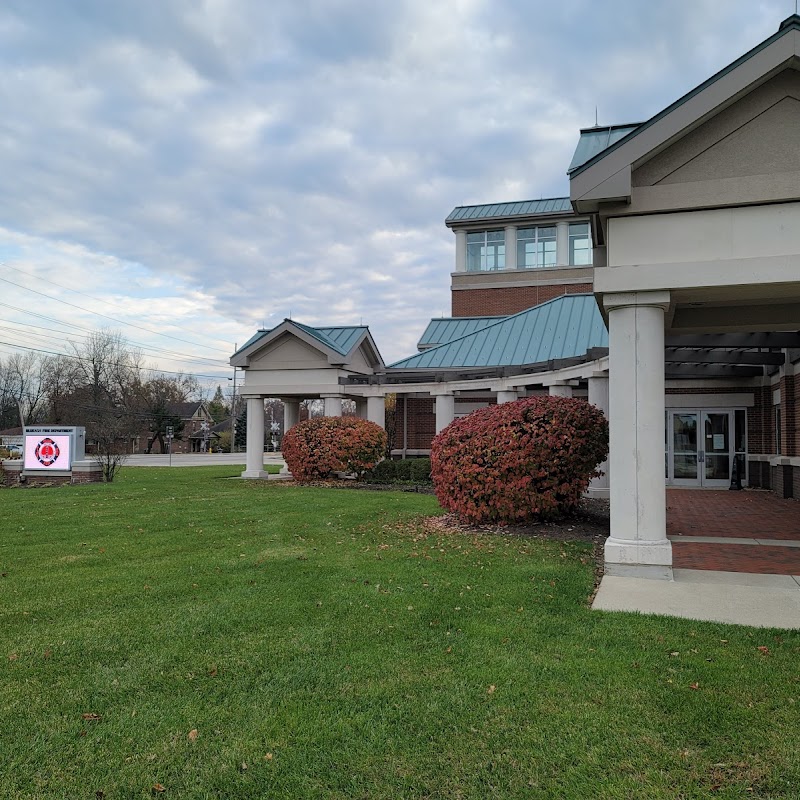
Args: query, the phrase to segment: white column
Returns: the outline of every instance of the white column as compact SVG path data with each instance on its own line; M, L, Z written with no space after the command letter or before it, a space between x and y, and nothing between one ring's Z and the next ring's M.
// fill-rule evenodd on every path
M361 419L367 419L367 403L366 398L358 397L354 399L356 409L356 416Z
M517 226L505 226L505 269L517 269Z
M451 423L454 419L454 398L453 394L440 394L435 397L435 410L436 432L437 434Z
M296 399L283 399L284 411L284 422L283 433L285 433L298 423L299 419L300 400Z
M246 449L246 469L240 477L254 479L267 479L267 473L263 470L264 454L264 400L262 396L255 398L247 398L247 426Z
M610 488L611 534L605 545L606 573L611 574L672 579L672 547L666 535L666 508L664 454L664 313L670 304L669 291L607 294L603 300L609 316L609 378L610 473L613 477Z
M514 401L518 399L518 394L516 390L501 390L497 392L497 403L501 404Z
M567 383L558 383L548 386L548 392L550 396L567 397L572 397L572 386Z
M588 402L602 411L607 419L609 412L609 380L607 375L599 374L588 377ZM590 483L587 493L591 496L608 498L609 494L609 464L607 459L597 467L604 473L601 477L593 479Z
M324 407L324 416L329 417L342 417L342 403L343 397L340 395L323 395Z
M456 272L466 271L467 265L466 263L467 259L467 233L463 230L455 230L456 244L455 267Z
M556 225L556 265L563 266L569 264L569 223L566 221L559 221Z
M367 397L367 419L385 429L385 397L381 396L377 397Z

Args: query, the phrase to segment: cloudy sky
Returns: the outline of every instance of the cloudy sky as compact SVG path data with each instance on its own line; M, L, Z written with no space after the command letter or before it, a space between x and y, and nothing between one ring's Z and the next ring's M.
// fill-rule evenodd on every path
M594 124L596 106L601 125L646 119L766 37L795 9L791 0L351 0L4 0L0 13L0 356L14 351L10 343L57 352L92 327L117 327L161 367L222 376L233 345L289 316L309 324L369 324L387 363L411 353L429 317L449 314L449 281L455 242L443 220L455 205L567 195L566 171L580 128Z

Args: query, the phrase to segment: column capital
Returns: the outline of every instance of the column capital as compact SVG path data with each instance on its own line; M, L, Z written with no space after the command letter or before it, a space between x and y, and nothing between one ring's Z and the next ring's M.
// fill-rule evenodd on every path
M341 393L320 393L319 397L322 399L340 399L344 400L346 396Z
M603 295L602 300L604 308L609 311L619 308L636 307L642 306L649 307L657 307L667 311L670 305L670 292L667 290L658 290L656 291L649 291L627 292L611 293Z

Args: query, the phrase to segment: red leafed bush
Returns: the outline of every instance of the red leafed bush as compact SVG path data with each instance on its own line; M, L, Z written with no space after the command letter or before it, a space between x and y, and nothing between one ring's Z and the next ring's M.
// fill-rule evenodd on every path
M442 506L472 523L515 522L558 516L575 508L591 479L599 475L596 466L606 458L608 451L608 424L601 411L583 400L569 398L541 396L486 407L454 421L435 437L431 450L432 476L436 495Z
M361 473L375 466L384 456L386 444L386 434L380 426L372 422L354 417L322 417L303 421L293 427L285 434L282 444L282 452L289 470L298 481L329 478L338 472Z

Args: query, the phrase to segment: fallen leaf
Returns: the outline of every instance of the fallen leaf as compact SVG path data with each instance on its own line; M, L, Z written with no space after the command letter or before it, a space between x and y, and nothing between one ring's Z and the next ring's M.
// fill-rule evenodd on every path
M212 666L208 673L210 677L216 677L218 673L218 670L215 664L214 666Z
M87 712L81 714L81 718L85 721L89 721L93 722L102 720L102 716L94 712Z
M152 792L155 794L163 793L166 791L166 787L159 783L156 783L152 788Z
M700 689L699 688L699 683L695 682L696 683L692 683L689 685L691 689L696 690Z
M759 646L757 649L763 654L769 654L769 648L766 646Z
M44 659L48 659L50 658L52 654L52 650L48 649L46 649L43 654Z
M188 739L193 742L197 740L198 736L198 730L196 729L192 729L188 734Z
M488 687L487 694L491 695L496 691L496 687L495 685L491 685Z
M9 654L8 659L10 661L14 661L18 660L18 655L15 651L14 653Z
M670 653L671 658L672 657L677 657L681 654L677 651L674 651Z
M246 771L248 768L248 766L246 762L242 762L240 766L240 771Z
M271 753L266 753L264 757L265 760L269 761L273 760L273 754Z

